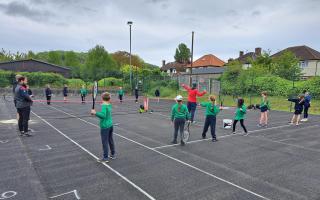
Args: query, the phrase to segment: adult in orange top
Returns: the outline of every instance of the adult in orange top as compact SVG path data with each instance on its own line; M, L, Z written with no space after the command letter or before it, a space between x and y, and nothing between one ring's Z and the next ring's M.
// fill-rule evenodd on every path
M191 88L188 86L184 84L182 84L182 87L187 90L188 94L188 100L187 105L189 113L191 113L191 122L194 122L194 117L196 109L197 103L197 96L202 96L207 93L206 92L205 89L203 92L199 92L196 88L197 88L197 84L195 83L193 83Z

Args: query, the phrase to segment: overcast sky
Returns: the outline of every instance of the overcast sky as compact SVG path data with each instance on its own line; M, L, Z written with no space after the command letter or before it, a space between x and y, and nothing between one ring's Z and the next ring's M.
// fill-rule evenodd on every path
M238 56L240 50L253 52L255 47L260 47L264 50L269 50L273 53L290 46L306 45L320 51L320 0L187 0L39 0L0 0L0 48L12 51L34 51L63 50L86 51L98 44L103 45L110 52L121 50L129 51L129 28L126 21L133 21L132 34L132 53L140 55L145 61L161 66L161 60L172 61L175 49L179 43L183 42L191 47L191 32L195 30L194 59L206 54L213 54L226 61L230 57L234 58Z

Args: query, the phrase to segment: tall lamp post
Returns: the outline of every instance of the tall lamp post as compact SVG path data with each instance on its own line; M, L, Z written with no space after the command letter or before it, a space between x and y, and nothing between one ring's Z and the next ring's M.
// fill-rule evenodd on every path
M130 81L131 91L133 91L132 82L132 72L131 57L131 27L133 23L132 21L128 21L127 24L128 26L129 24L130 34L130 53L129 57L130 69Z

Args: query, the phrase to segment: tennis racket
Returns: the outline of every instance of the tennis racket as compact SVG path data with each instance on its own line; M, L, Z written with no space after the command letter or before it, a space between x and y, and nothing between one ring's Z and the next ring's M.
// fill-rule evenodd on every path
M92 109L95 109L95 102L98 91L98 84L96 80L93 85L92 92L92 96L93 102Z
M184 133L183 138L182 138L184 142L187 142L189 140L190 136L190 126L191 122L189 121L188 120L185 124Z

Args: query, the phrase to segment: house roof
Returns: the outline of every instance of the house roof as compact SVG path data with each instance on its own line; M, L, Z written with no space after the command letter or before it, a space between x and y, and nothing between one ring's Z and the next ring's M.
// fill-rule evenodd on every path
M242 64L249 64L249 59L251 59L255 60L257 58L257 54L256 56L255 52L249 52L237 58L236 60L240 61Z
M205 67L221 67L225 65L226 63L217 57L211 54L209 54L201 57L195 61L194 60L192 68ZM188 67L191 67L191 65L188 65Z
M207 67L203 68L196 68L192 70L192 74L222 74L224 72L225 68L226 67Z
M276 53L277 54L272 55L272 57L276 57L280 55L285 51L290 51L300 60L320 60L320 52L317 51L305 45L301 46L298 46L290 47Z
M66 67L59 66L54 64L43 61L38 60L34 59L24 59L22 60L17 60L2 62L0 62L0 64L14 63L18 62L22 62L33 61L46 64L59 68L65 69L66 70L70 70L70 68Z
M176 62L170 62L161 67L162 72L163 71L172 69L176 69L176 71L185 71L186 66L187 65L182 63Z

